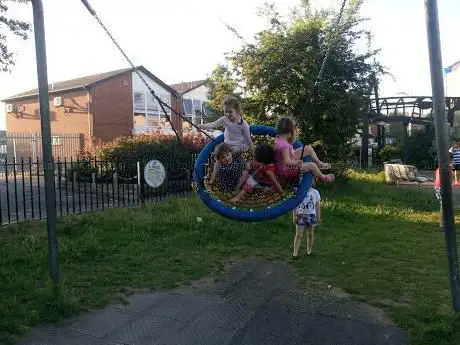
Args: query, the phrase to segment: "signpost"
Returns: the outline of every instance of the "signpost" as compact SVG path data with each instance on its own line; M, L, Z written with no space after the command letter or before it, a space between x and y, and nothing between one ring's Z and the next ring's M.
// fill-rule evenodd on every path
M156 160L151 160L145 165L144 172L144 178L147 184L148 185L153 188L156 188L160 186L164 183L166 176L166 171L163 165L160 161Z

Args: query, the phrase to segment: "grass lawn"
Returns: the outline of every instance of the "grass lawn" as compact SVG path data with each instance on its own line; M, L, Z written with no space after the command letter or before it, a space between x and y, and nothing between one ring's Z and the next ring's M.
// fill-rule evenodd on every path
M126 289L171 287L206 275L221 268L228 257L256 255L285 260L290 257L293 228L288 215L273 221L255 224L229 221L209 211L194 197L147 206L146 209L112 209L99 213L61 219L58 225L62 295L58 302L53 299L48 275L46 226L44 222L23 223L0 229L0 344L12 344L16 336L41 322L54 321L77 312L109 303L117 293ZM400 189L383 184L383 176L353 172L348 179L320 189L323 199L323 224L318 231L314 251L319 255L313 260L296 262L295 266L300 276L314 278L342 288L359 299L381 307L388 311L397 324L409 330L411 345L429 345L460 344L460 321L453 316L450 297L444 239L439 229L438 205L434 197L417 191ZM196 217L201 217L204 222L197 222Z

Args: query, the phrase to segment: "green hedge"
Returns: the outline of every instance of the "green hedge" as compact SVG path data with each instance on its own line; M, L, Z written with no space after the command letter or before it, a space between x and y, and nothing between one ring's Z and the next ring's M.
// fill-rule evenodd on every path
M137 175L137 162L142 160L143 164L152 159L156 159L162 162L165 167L168 178L168 180L182 179L194 164L194 158L204 146L207 142L207 137L199 133L185 133L180 142L175 136L158 133L147 134L128 137L120 137L97 148L90 152L82 152L72 166L68 168L65 173L68 180L72 180L74 172L77 172L77 179L86 180L91 177L92 173L96 173L98 180L111 181L114 172L117 171L120 177L127 179L131 178ZM130 183L136 183L136 180L131 180Z

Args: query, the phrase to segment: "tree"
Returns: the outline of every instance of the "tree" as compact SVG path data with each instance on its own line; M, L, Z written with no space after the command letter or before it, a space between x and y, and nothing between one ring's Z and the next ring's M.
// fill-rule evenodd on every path
M350 1L338 29L335 40L331 39L331 30L337 16L336 12L331 10L313 11L307 1L302 1L300 7L294 9L288 21L281 18L274 5L268 5L259 12L268 20L268 28L256 34L254 43L244 43L240 50L231 52L227 55L230 71L237 84L244 86L243 91L246 108L258 122L272 124L276 121L277 115L291 114L296 118L301 130L301 137L305 142L320 143L324 150L325 159L338 159L349 152L348 144L357 132L360 120L367 110L367 103L370 92L369 81L384 72L383 67L375 61L378 51L369 49L360 53L356 48L356 43L364 39L369 39L369 33L358 28L362 20L358 15L362 0ZM323 75L313 94L314 86L328 44L332 47Z
M209 105L211 109L214 113L220 114L222 112L222 108L224 97L228 95L235 95L238 84L232 77L232 73L227 66L220 64L216 66L207 82L207 85L209 89L208 93Z
M29 38L29 33L31 30L31 24L20 20L9 18L8 13L9 8L4 0L0 0L0 70L4 72L8 72L15 63L14 58L14 53L9 50L7 46L7 36L6 32L10 31L13 35L18 36L25 40ZM22 2L28 2L28 0L23 0Z

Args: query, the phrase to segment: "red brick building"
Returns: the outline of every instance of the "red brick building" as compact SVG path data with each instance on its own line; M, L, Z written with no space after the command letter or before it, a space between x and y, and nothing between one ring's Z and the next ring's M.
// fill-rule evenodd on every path
M128 68L55 83L49 85L49 92L51 127L52 133L81 133L87 148L95 141L108 141L120 136L127 136L135 133L159 129L166 130L171 128L158 103L153 97L133 69ZM8 132L39 133L40 129L38 90L34 89L9 97L3 101L6 105L6 126ZM161 99L177 111L182 110L181 97L177 91L162 81L141 65L139 70L149 85ZM175 127L179 130L182 126L182 120L167 109Z

